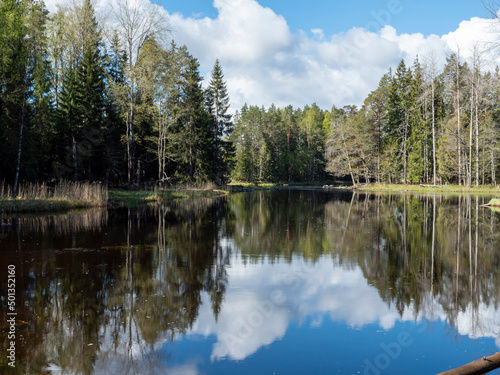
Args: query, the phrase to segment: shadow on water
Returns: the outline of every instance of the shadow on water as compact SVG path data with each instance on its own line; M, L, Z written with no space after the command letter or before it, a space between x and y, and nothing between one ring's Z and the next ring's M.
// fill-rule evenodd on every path
M401 315L410 310L415 314L431 315L437 303L453 325L460 313L470 311L470 324L478 333L491 323L479 314L479 305L492 306L496 311L500 298L500 214L480 207L482 198L423 195L383 195L314 191L289 190L285 191L241 193L217 199L202 199L163 205L108 210L91 210L63 215L11 219L12 225L0 229L1 286L3 291L7 278L6 265L16 265L16 307L20 321L17 334L16 369L8 369L5 358L0 359L0 368L11 373L38 373L58 370L64 373L87 374L102 373L143 374L165 373L170 359L169 351L158 351L167 342L173 343L192 328L199 317L203 296L207 296L213 316L217 322L229 284L228 271L235 256L241 257L243 263L292 263L297 257L315 263L327 258L344 269L360 268L365 279L374 286L385 303L395 306ZM0 347L3 354L7 349L6 331L4 326L0 333ZM6 301L2 295L0 320L6 322Z

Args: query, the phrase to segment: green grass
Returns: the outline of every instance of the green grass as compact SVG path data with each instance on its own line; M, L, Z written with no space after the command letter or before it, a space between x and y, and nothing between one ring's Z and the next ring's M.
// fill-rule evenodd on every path
M228 186L234 186L250 188L263 187L273 187L281 185L277 183L261 182L245 182L233 181L228 184Z
M59 211L63 211L68 210L72 208L79 208L83 206L79 205L72 205L71 202L63 200L47 199L2 199L0 202L0 212L12 213L15 212L38 212Z
M136 206L154 202L168 202L176 200L180 200L200 198L212 198L225 195L229 192L223 190L198 188L177 188L175 189L158 189L151 191L141 190L137 191L121 190L113 190L109 191L109 202L111 206Z
M500 199L496 198L494 198L489 201L488 205L496 207L500 207Z
M483 193L487 194L498 193L500 192L500 188L489 185L476 187L476 186L469 187L465 186L453 185L428 186L396 184L370 184L368 185L361 185L354 187L354 189L364 191L387 192L418 192L427 193L431 192L438 193Z
M148 202L152 202L156 201L156 196L154 191L144 191L122 190L110 190L108 194L108 203L114 206L134 206L141 205Z
M199 198L213 198L223 196L228 194L228 192L224 190L208 188L209 189L201 188L188 188L186 189L169 189L159 190L156 192L157 200L171 201L172 200L194 199Z
M298 186L322 186L325 184L322 182L289 182L283 183L261 182L246 182L234 181L230 183L229 182L228 186L231 190L236 191L239 189L244 190L252 189L253 190L269 190L273 189L277 187Z
M10 213L19 212L40 212L61 211L79 208L107 205L114 207L128 206L133 207L155 202L167 202L175 200L180 200L200 198L211 198L226 195L228 191L217 189L212 184L198 185L183 185L168 189L142 190L109 190L105 187L95 183L83 183L61 182L51 187L45 183L37 184L25 184L19 187L18 193L14 197L9 186L0 184L0 212Z

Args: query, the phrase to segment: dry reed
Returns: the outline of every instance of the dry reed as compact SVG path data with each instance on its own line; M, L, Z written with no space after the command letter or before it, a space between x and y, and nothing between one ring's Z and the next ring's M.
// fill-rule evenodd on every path
M26 183L20 185L15 199L20 200L59 200L73 202L79 202L85 204L101 204L107 202L108 196L108 191L107 187L99 183L78 182L60 181L55 186L50 186L46 183ZM0 186L0 199L13 199L13 193L11 187L3 183Z

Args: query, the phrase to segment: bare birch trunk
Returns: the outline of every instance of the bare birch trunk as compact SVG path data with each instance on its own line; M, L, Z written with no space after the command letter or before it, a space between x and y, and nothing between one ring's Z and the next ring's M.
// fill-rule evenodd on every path
M469 167L467 179L467 185L469 188L472 184L472 151L473 133L473 129L474 121L473 123L474 113L474 98L473 81L471 84L471 98L470 109L471 115L469 129Z
M74 177L74 181L78 181L77 161L77 145L75 137L73 137L72 140L72 153L73 163Z
M476 159L476 186L479 186L479 128L478 109L479 105L478 100L478 86L476 86L475 110L475 127ZM477 85L479 85L479 71L478 74L478 80Z
M432 87L432 136L433 158L433 184L436 185L436 146L435 125L435 87L434 80L433 78ZM434 63L433 65L433 77L434 75Z
M21 163L22 150L23 138L24 129L25 113L25 92L27 87L28 73L28 66L26 63L25 70L24 85L23 90L22 101L21 116L20 129L18 146L18 150L16 167L16 171L13 189L13 195L17 194L19 179Z
M457 143L458 165L458 184L460 185L462 181L461 151L460 140L460 114L461 116L460 109L460 61L459 63L460 55L460 49L458 49L457 58L456 68L457 78L457 94L456 92L457 98Z

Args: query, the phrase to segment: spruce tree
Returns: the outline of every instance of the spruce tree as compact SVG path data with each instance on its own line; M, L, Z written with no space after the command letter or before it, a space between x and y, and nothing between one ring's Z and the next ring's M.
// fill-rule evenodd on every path
M393 176L397 178L396 172L402 172L402 178L398 178L406 184L407 180L408 145L408 140L411 134L410 121L410 93L412 74L411 70L406 68L404 60L401 60L396 71L391 83L389 95L388 110L388 119L385 131L386 135L384 148L393 154L396 153L397 157L393 159L389 168Z
M410 106L408 113L410 117L409 121L411 125L412 132L409 140L410 144L408 155L408 178L413 183L422 183L428 173L429 161L428 155L430 155L431 148L429 144L429 139L430 135L429 128L429 118L426 118L427 103L422 101L424 94L424 82L423 71L417 58L413 66L413 76L411 82L408 104Z
M210 159L213 155L214 136L211 130L209 119L205 110L204 99L204 94L202 88L202 78L199 72L199 64L196 58L189 56L187 60L187 64L184 76L184 80L179 108L180 114L180 131L184 142L178 144L179 148L182 172L187 172L187 178L191 181L207 180L210 173Z
M227 179L234 152L232 145L228 140L233 130L233 125L231 121L232 116L228 113L229 105L229 97L226 84L221 66L217 58L213 69L211 79L206 94L207 109L212 123L212 127L211 131L213 139L213 151L214 175L212 179L219 181L224 181Z
M105 181L119 181L125 176L126 166L124 162L126 155L121 139L126 130L124 119L122 115L126 106L126 102L125 71L127 59L126 53L120 44L116 31L111 40L110 46L105 57L106 64L105 75L105 82L107 82L105 93L105 113L103 138L106 138L102 148L102 156L101 161L104 160L105 166L104 176Z
M64 76L62 92L60 96L59 125L60 132L66 132L66 144L70 143L69 154L63 159L65 164L61 170L65 172L70 164L72 170L72 178L77 181L81 172L85 178L91 179L95 177L93 170L98 169L97 173L103 175L100 157L93 152L102 145L102 140L106 102L105 93L105 63L100 31L90 0L85 0L82 7L75 7L74 11L78 20L77 33L80 37L76 43L75 53Z

